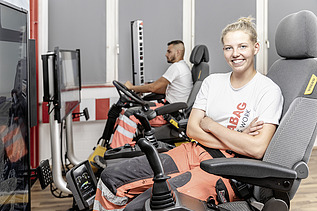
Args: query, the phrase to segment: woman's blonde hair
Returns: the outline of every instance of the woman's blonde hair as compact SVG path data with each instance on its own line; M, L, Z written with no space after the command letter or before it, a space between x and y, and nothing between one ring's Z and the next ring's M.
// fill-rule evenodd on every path
M224 43L223 40L226 34L233 31L243 31L249 34L250 36L250 40L255 43L257 42L257 33L255 28L255 24L252 21L255 19L250 16L246 17L243 17L239 18L236 22L229 24L224 28L222 32L221 39L222 44Z

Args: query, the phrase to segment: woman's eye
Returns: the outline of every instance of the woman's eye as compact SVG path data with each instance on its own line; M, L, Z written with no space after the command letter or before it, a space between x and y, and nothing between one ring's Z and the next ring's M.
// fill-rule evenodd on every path
M245 45L240 46L241 49L244 49L248 47Z
M232 49L232 47L225 47L225 50L228 51Z

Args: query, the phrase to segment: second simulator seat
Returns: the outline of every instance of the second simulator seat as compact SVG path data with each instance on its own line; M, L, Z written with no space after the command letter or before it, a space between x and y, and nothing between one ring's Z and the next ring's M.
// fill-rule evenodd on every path
M160 142L160 145L167 146L162 148L165 151L170 149L169 143L183 142L188 140L184 132L187 124L187 119L203 80L209 75L209 66L207 62L209 62L209 53L207 47L204 45L196 45L192 51L190 58L190 60L193 65L192 69L193 87L189 96L187 103L175 103L166 105L159 108L157 112L144 112L147 113L155 114L151 115L153 119L157 115L162 114L169 117L171 113L176 114L181 118L179 125L183 125L182 128L178 128L171 124L168 124L155 128L153 134L156 140ZM107 164L116 164L119 159L131 158L132 157L139 156L141 151L134 148L133 149L128 145L126 145L112 149L107 146L110 144L112 134L114 133L116 120L121 112L122 106L116 106L124 103L122 102L128 96L132 97L133 92L128 93L127 88L122 84L116 81L113 85L120 87L120 90L125 92L120 93L120 98L118 102L112 106L108 114L108 119L102 137L99 139L98 144L103 139L106 147L107 147L107 151L102 152L98 154L95 153L90 156L90 160L100 159L100 157L104 152L104 156L102 160L107 160ZM136 112L143 112L142 106L131 108L125 111L128 115L130 111L134 116ZM144 136L146 126L143 130L138 132L142 136ZM138 134L134 139L136 142L140 136ZM138 104L148 104L144 101ZM150 119L147 115L146 120ZM148 121L142 120L141 123ZM179 110L183 111L179 114ZM99 164L103 168L105 166ZM137 116L142 116L141 114Z
M187 121L198 92L201 86L203 80L210 74L210 70L208 62L209 62L209 53L208 48L204 45L196 45L192 51L190 58L190 62L193 64L192 71L193 87L189 96L187 103L184 103L184 111L181 120L178 120L178 125L179 129L175 128L175 125L170 124L164 125L160 127L155 128L155 133L157 140L166 142L173 143L180 141L184 141L184 137L180 137L180 131L184 132L187 125ZM160 114L173 113L180 108L176 104L172 104L161 107L155 110ZM168 109L165 108L168 107Z
M188 117L199 89L204 78L206 78L209 74L209 53L207 47L204 45L196 45L191 53L190 61L193 65L192 70L193 87L189 96L187 103L178 103L170 104L166 107L162 108L161 112L164 114L168 114L178 112L178 110L183 109L182 117L184 118ZM114 132L117 119L122 110L129 102L125 102L125 100L132 98L126 95L136 95L131 92L133 91L127 89L122 83L116 82L115 84L120 85L121 89L125 91L124 93L120 93L118 89L120 97L117 103L112 105L108 113L108 118L102 135L98 141L98 145L100 142L104 146L108 146L111 142L111 137ZM175 129L171 130L171 126L163 126L163 128L158 130L163 132L158 134L157 140L165 140L170 137L178 137L178 133ZM139 103L136 103L138 106L126 111L127 113L131 112L132 115L135 111L135 110L141 108L140 105L144 104L148 104L149 106L153 106L156 104L151 102L147 102L146 100L160 100L162 95L157 97L154 93L151 97L144 99L138 99ZM171 134L170 130L171 131L176 131L170 136L171 135L166 136L166 133ZM133 97L137 99L137 96ZM162 136L162 138L159 137Z

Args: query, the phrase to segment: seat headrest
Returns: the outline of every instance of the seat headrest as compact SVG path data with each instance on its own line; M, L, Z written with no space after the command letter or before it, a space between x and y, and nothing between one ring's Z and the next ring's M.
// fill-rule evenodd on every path
M190 57L190 62L196 65L202 62L209 62L209 53L207 47L204 45L196 45L192 51Z
M281 20L279 24L276 32L275 41L277 53L282 57L294 59L314 58L317 57L317 19L316 15L312 12L307 10L304 10L297 13L290 14Z

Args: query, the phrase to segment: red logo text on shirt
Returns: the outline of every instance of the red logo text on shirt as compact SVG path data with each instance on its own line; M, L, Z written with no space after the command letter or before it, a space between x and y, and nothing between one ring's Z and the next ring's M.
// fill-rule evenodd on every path
M247 106L245 102L241 103L240 102L237 106L237 111L236 109L233 113L233 115L234 116L230 117L229 122L231 124L226 127L232 130L235 130L237 126L242 113L243 113L246 107Z

